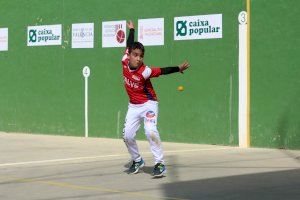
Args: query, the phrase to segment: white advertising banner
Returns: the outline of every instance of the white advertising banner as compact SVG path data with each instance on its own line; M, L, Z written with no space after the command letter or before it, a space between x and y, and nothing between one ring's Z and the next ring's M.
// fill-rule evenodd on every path
M80 23L78 24L72 24L72 48L94 48L94 23Z
M174 20L174 40L186 40L203 39L222 38L222 14L213 14L209 15L187 16L179 17L175 17Z
M102 22L102 47L126 47L126 22L125 20L123 21L114 21Z
M155 18L151 19L142 19L138 20L138 41L142 43L145 46L151 46L160 45L164 45L164 18Z
M38 46L57 45L61 45L62 37L62 25L58 24L60 25L53 25L33 26L29 26L27 29L27 46Z
M0 28L0 51L7 51L8 49L8 28Z

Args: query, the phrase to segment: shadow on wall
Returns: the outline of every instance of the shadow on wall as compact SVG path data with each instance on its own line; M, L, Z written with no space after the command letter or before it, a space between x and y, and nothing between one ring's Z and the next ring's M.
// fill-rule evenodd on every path
M287 148L288 139L287 135L289 124L289 115L287 110L279 119L278 122L277 130L276 131L278 132L277 139L277 147L283 149Z
M300 89L298 93L296 91L295 96L290 97L290 101L286 104L288 106L287 107L284 112L279 118L277 122L276 132L278 133L276 140L278 149L279 148L283 148L281 149L289 148L294 145L290 143L300 144L300 133L299 135L300 129L300 120L299 115L300 109L299 111L300 105Z
M170 183L162 186L165 192L165 196L176 198L201 200L199 199L212 200L248 200L246 199L253 200L298 200L300 196L300 169L295 169L291 170L271 172L225 177L191 181Z

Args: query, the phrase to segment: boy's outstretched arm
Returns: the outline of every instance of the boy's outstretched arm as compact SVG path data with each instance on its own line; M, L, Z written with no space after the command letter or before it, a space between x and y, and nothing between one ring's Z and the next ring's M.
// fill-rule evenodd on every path
M161 74L164 75L165 75L177 72L183 73L184 70L188 69L189 65L190 66L188 62L189 61L184 61L183 63L178 66L173 67L169 67L161 68Z
M127 39L126 46L128 49L134 42L134 25L132 21L130 20L127 24L128 29L129 27L129 35Z

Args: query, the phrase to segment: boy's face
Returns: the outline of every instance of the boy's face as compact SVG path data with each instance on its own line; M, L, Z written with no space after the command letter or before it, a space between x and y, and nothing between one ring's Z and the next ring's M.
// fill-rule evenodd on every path
M129 55L129 61L130 67L134 68L138 68L143 62L143 59L144 55L140 49L133 49Z

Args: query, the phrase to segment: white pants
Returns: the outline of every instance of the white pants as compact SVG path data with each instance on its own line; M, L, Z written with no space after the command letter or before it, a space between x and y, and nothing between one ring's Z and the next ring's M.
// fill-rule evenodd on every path
M129 104L127 113L125 121L125 126L123 130L123 138L129 152L133 161L139 162L142 159L139 153L137 144L135 139L136 133L140 127L140 123L143 119L144 124L145 134L150 144L150 148L153 155L155 164L158 163L164 163L163 157L163 153L159 133L157 129L158 109L158 102L154 101L149 101L143 104Z

